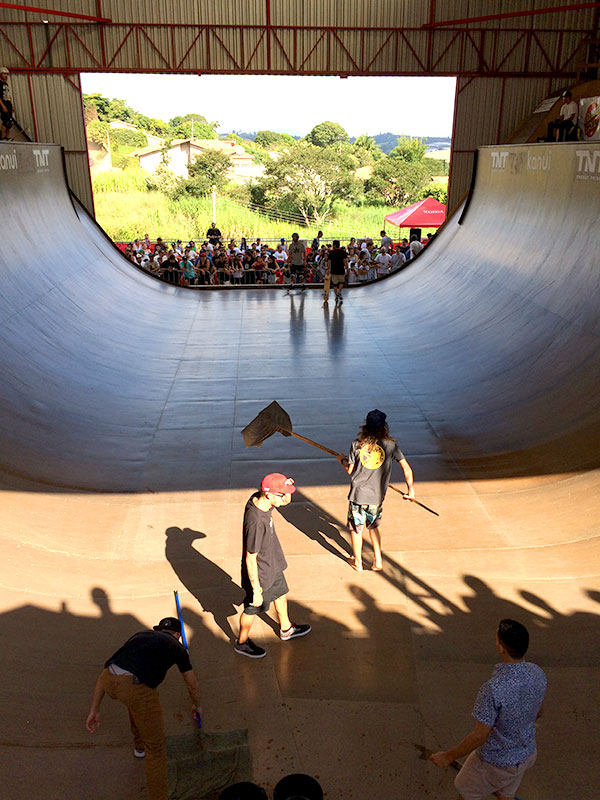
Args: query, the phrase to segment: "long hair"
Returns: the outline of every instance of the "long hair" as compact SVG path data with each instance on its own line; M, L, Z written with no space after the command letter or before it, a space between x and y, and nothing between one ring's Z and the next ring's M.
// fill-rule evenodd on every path
M375 445L384 440L396 441L390 436L388 424L386 422L381 426L374 427L369 425L366 423L360 427L357 438L361 445L366 444L370 449Z

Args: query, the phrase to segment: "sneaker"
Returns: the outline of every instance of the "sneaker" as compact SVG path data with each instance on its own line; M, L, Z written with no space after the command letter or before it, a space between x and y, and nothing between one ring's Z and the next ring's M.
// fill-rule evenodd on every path
M296 625L292 623L290 627L284 631L280 629L280 636L281 640L286 641L295 638L303 636L307 634L312 630L310 624Z
M136 758L140 758L140 759L145 757L145 750L143 749L138 750L138 748L134 749L134 755Z
M251 658L263 658L266 654L266 650L263 648L257 645L250 639L243 643L240 643L236 638L234 648L236 652Z

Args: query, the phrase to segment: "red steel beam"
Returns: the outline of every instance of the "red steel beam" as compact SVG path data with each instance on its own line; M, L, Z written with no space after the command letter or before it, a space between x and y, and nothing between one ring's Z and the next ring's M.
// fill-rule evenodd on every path
M96 25L92 44L78 35L78 29L89 31L91 23L76 21L55 22L44 26L45 30L55 29L49 43L41 44L36 55L31 31L43 23L18 21L4 25L0 32L0 38L5 39L22 61L21 65L12 65L13 71L24 73L62 73L100 71L115 72L122 71L153 74L157 72L197 73L199 69L207 73L228 74L242 69L250 74L260 74L261 70L250 69L260 47L266 48L268 42L279 50L285 59L287 66L269 70L274 74L331 74L331 68L315 69L306 68L316 48L321 46L325 36L339 44L350 62L345 74L367 74L396 75L399 46L411 53L417 67L403 70L402 75L425 74L507 77L517 76L523 71L530 77L548 77L554 66L562 78L571 78L575 72L565 70L577 53L563 53L566 31L508 28L501 30L480 27L445 29L439 33L444 38L450 35L450 40L439 54L431 56L433 63L429 62L429 40L436 30L385 28L376 29L379 35L384 34L384 44L379 37L377 55L366 66L366 38L374 29L346 27L292 26L248 26L243 30L246 39L251 31L261 31L257 43L250 46L245 40L243 58L234 57L235 50L227 45L223 32L236 28L236 47L240 45L240 27L228 25L179 25L110 23L110 28L118 37L109 54L103 38L104 24ZM160 52L151 36L155 28L173 32L175 27L190 33L185 54L175 57L175 48L170 59L161 53L161 67L148 68L142 67L142 57L148 48ZM66 64L64 54L59 54L59 65L52 67L42 66L49 55L54 49L64 29L70 58ZM29 37L31 62L11 39L9 31L13 24L18 31L25 24ZM203 66L183 67L203 33L206 37ZM525 63L521 67L508 70L502 68L518 45L526 44ZM464 56L460 65L449 71L438 68L449 51L456 51L457 45ZM547 68L529 71L527 52L533 46L541 51ZM210 52L216 45L227 55L231 66L214 69ZM372 69L381 51L394 47L392 61L384 70ZM308 44L309 52L300 53L298 34L306 30L318 32ZM498 37L517 33L515 41L507 53L499 52ZM126 60L126 64L115 66L118 57L133 35L135 49ZM93 66L76 63L75 42L93 60ZM465 47L475 49L480 64L472 66L465 59ZM360 39L351 46L345 40L344 33L360 29ZM284 31L293 31L293 41L287 44L280 35ZM423 41L412 43L410 35L412 31L419 32ZM489 44L494 46L491 62L485 57ZM561 44L560 60L556 53L556 40ZM588 31L578 30L579 38Z
M427 25L415 27L380 26L376 28L356 26L298 25L270 25L269 30L286 31L301 31L314 32L331 31L378 33L397 32L416 33L423 33ZM240 30L240 24L218 23L190 23L120 22L114 23L108 19L108 23L114 28L136 25L146 28L181 28L196 29L200 27ZM482 30L490 34L494 33L519 32L517 33L529 32L532 28L516 27L508 27L500 29L486 28L472 28L471 31ZM589 33L589 29L581 27L573 28L557 27L559 28L545 28L543 33ZM5 26L43 26L43 22L13 20L5 22ZM265 25L255 24L244 25L245 30L266 30ZM79 25L90 27L91 22L82 22L74 21L71 25ZM592 6L600 9L600 0L592 4ZM464 22L470 22L469 18ZM459 31L465 30L459 27Z
M426 23L421 27L425 29L446 26L451 26L476 22L482 22L494 20L507 19L544 14L555 13L592 8L600 8L600 2L580 2L561 6L549 7L538 9L508 12L466 18Z
M50 15L54 15L78 19L94 22L105 23L110 23L112 20L108 18L55 10L46 8L7 2L0 2L0 7L1 7L30 12L37 12Z

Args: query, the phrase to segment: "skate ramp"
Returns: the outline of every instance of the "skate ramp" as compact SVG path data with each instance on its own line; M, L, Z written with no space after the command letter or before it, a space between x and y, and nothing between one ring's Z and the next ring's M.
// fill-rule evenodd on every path
M207 731L248 730L256 781L269 788L290 771L318 775L328 798L412 800L453 796L452 777L421 761L420 753L449 747L469 732L471 702L495 659L493 628L505 615L525 622L532 634L531 658L547 670L551 692L539 735L539 761L519 793L534 800L555 796L588 797L600 778L596 753L600 581L598 565L598 294L597 241L599 148L574 145L482 148L471 202L404 271L374 285L345 292L343 307L323 307L319 291L187 291L155 281L126 262L87 215L74 207L66 187L60 148L40 144L3 146L0 152L0 320L0 501L3 517L0 581L0 642L4 656L2 771L9 800L143 798L143 771L134 760L123 709L105 700L101 730L92 738L83 728L93 684L103 662L131 634L174 612L172 590L180 590L192 661L202 683ZM346 477L335 460L301 442L277 435L246 451L239 431L274 398L287 410L297 432L344 452L368 409L382 407L415 473L418 498L440 513L439 519L393 495L384 504L384 572L356 574L347 566ZM275 523L287 557L293 619L312 622L314 633L286 647L271 620L259 620L252 636L269 650L257 665L235 655L231 644L239 603L240 524L245 502L263 474L277 470L293 475L300 490ZM177 674L170 674L160 690L168 735L190 734L189 699Z
M303 404L292 417L297 427L313 426L333 398L342 396L352 422L333 444L345 447L367 402L386 406L397 422L416 414L431 434L416 441L415 455L436 454L489 477L586 469L598 465L598 273L595 263L599 149L589 146L520 146L481 149L474 192L461 225L455 217L416 262L389 280L348 292L341 319L323 315L317 291L301 302L276 292L202 292L169 287L131 267L81 209L78 214L66 188L61 152L56 146L6 145L1 195L3 230L0 363L4 380L1 417L0 468L6 473L51 486L104 491L216 488L233 479L227 465L242 457L238 431L270 399ZM355 383L362 383L361 397L352 403ZM293 456L314 456L315 452L291 450ZM262 377L256 357L268 362Z

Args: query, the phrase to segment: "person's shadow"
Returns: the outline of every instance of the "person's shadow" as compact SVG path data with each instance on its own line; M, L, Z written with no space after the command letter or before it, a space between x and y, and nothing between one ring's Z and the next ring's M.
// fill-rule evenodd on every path
M182 584L198 601L205 612L211 613L216 624L231 642L234 638L228 618L237 615L236 606L242 603L245 594L240 586L234 583L230 575L206 557L193 546L195 541L206 538L206 534L189 528L169 527L166 531L165 555Z
M342 536L336 526L338 521L326 512L321 506L310 501L301 491L297 491L293 502L278 509L279 513L291 524L309 538L313 540L330 553L345 561L352 552L351 546Z

